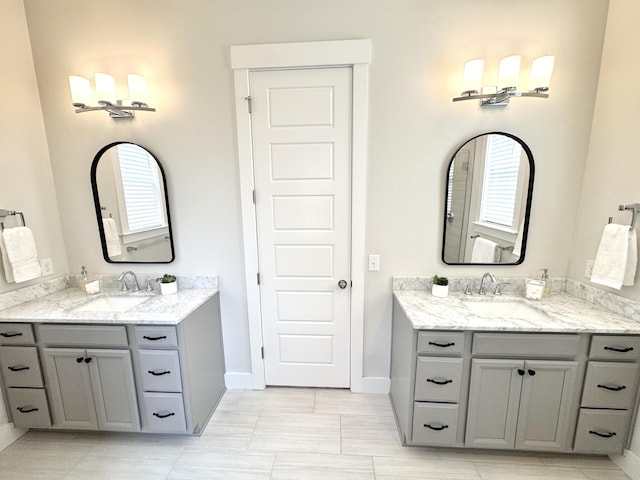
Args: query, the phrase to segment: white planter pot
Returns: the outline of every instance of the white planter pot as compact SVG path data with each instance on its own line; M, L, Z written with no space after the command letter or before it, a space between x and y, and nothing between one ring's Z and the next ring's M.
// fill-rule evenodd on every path
M448 289L449 289L448 285L432 285L432 295L436 297L444 298L448 296Z
M175 282L167 283L160 283L160 287L162 295L168 295L177 293L177 281L173 281Z

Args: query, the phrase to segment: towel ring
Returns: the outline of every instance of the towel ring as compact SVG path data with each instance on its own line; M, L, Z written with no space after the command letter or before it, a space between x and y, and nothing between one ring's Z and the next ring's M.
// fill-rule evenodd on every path
M22 212L12 211L13 210L0 209L0 230L4 230L4 223L3 221L4 217L11 216L19 216L22 224L22 226L26 226L26 224L24 216Z

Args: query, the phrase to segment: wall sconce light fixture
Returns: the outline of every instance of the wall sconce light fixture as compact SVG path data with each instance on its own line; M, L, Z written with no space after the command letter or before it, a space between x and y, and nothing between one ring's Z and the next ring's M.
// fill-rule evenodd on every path
M499 64L498 81L498 86L482 86L482 74L485 60L477 59L466 62L463 73L463 90L460 97L453 98L453 102L478 99L481 106L507 106L511 97L529 97L548 98L548 93L554 62L554 56L545 56L535 59L532 63L530 77L530 90L526 92L517 91L517 85L519 76L521 57L516 54L502 59Z
M69 77L69 81L73 106L76 107L75 113L103 110L108 112L113 119L134 118L134 111L157 111L147 105L147 92L146 79L140 75L134 74L128 74L129 100L116 99L116 89L114 76L103 73L95 73L95 96L98 106L91 106L92 100L92 95L90 81L86 78L73 75Z

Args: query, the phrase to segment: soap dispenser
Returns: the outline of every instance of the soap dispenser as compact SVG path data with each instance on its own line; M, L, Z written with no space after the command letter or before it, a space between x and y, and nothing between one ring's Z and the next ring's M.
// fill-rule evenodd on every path
M551 281L549 277L548 270L547 268L543 268L542 270L541 268L542 273L541 275L541 279L544 284L542 296L545 297L549 297L551 294Z

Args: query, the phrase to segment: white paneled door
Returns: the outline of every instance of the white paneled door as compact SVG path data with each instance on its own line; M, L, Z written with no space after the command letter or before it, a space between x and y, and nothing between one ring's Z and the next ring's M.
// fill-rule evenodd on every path
M349 387L350 343L351 183L352 71L349 67L250 72L251 118L256 208L265 376L266 385L332 387Z

